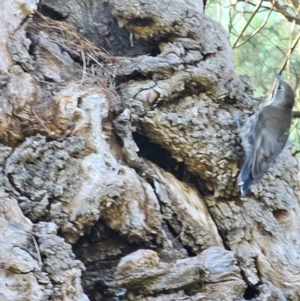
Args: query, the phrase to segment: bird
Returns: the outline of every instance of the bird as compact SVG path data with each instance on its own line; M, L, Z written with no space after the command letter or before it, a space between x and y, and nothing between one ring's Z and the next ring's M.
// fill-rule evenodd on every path
M273 96L270 103L264 106L257 112L249 118L243 127L239 131L245 153L245 159L238 177L238 186L239 184L242 197L245 197L252 183L260 180L261 179L283 149L288 139L292 116L292 110L295 100L294 92L290 85L284 81L276 71L274 71L277 79L276 85L273 92Z

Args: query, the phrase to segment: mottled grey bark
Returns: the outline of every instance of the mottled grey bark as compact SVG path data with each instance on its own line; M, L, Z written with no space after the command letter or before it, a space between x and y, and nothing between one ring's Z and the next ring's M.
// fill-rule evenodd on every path
M248 197L240 199L236 179L243 155L234 119L240 111L249 116L259 105L253 97L248 76L235 76L232 50L224 28L204 14L201 1L180 0L175 3L163 0L145 1L138 0L74 1L61 3L55 0L41 2L18 0L10 8L2 1L4 18L0 21L2 37L0 51L3 58L0 67L0 186L0 242L0 300L149 300L297 300L300 293L299 264L299 218L298 163L286 148L263 179L252 187ZM39 9L29 18L35 8Z

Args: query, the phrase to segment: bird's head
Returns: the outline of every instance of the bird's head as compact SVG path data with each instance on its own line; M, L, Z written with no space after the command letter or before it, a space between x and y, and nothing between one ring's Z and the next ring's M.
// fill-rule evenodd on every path
M273 100L274 104L284 106L284 108L292 109L294 105L295 99L293 90L289 84L283 81L279 74L275 71L274 71L277 78L277 82L274 91L273 96Z

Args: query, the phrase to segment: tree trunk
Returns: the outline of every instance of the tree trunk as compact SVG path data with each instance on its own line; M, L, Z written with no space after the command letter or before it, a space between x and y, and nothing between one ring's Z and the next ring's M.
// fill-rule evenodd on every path
M300 293L300 260L298 163L286 147L273 166L260 182L254 185L246 198L240 198L236 180L243 154L234 120L241 111L246 118L258 108L258 101L254 99L248 76L235 76L232 50L224 28L204 14L201 1L185 0L172 1L160 0L102 0L42 1L37 5L35 0L2 1L0 80L0 150L0 199L0 249L1 263L0 300L18 301L31 300L151 300L298 300Z

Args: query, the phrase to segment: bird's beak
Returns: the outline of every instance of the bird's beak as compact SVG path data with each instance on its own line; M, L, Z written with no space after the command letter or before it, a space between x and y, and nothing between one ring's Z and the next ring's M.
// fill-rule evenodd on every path
M274 70L274 72L278 81L282 81L282 80L279 74Z

